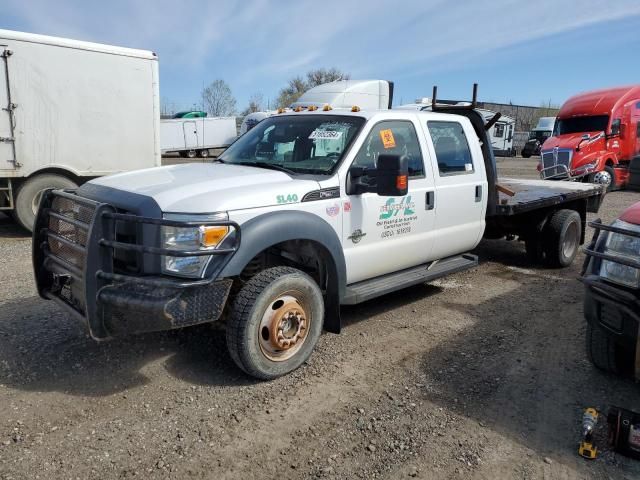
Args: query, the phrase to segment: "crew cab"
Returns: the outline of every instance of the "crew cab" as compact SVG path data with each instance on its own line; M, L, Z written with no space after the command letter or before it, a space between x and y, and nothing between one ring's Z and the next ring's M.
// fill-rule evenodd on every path
M630 374L640 381L640 338L639 334L640 320L640 202L626 209L619 218L610 225L605 225L599 220L589 223L595 230L594 237L585 252L587 256L585 262L581 279L585 286L584 311L587 327L586 344L588 357L594 365L603 370L619 374Z
M630 180L630 169L634 160L640 161L640 85L590 91L571 97L562 105L555 123L553 135L544 142L541 151L541 161L538 167L542 178L565 179L575 179L604 184L610 190L626 187Z
M484 236L524 239L529 257L560 267L571 264L583 239L586 214L598 210L604 192L600 185L575 183L497 179L495 160L485 130L491 127L474 108L475 102L467 106L437 105L434 94L433 111L339 109L312 105L276 114L259 122L211 163L162 167L96 179L73 191L49 191L44 194L34 231L33 254L36 280L40 296L54 300L87 323L91 336L100 339L129 333L177 328L208 322L224 322L229 353L241 369L257 378L270 379L292 371L308 359L322 330L340 333L340 305L359 303L477 265L478 258L470 253Z

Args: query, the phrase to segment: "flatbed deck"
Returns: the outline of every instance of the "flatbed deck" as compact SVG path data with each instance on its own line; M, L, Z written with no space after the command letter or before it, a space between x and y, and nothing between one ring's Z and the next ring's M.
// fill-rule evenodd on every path
M514 215L550 206L557 205L584 198L602 196L605 190L603 185L587 183L564 181L519 179L511 178L499 178L497 183L516 193L512 197L502 192L498 192L498 203L496 207L496 215Z

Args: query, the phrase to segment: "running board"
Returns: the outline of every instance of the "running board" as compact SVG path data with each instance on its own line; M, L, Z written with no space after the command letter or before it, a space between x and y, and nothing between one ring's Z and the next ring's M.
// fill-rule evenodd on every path
M347 286L345 296L340 304L353 305L411 286L430 281L477 266L478 262L478 256L467 253L432 262L360 282Z

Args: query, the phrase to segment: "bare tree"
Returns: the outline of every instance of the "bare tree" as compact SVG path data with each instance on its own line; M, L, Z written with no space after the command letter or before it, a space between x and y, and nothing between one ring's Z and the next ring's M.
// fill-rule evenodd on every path
M250 96L249 100L249 104L242 113L242 116L248 115L248 114L264 110L264 97L262 93L256 92Z
M287 107L299 99L300 96L309 89L322 84L334 81L343 80L348 80L350 75L341 71L336 68L326 69L322 68L307 72L306 77L306 81L303 77L297 76L289 80L287 86L280 90L278 97L276 101L278 106L283 107Z
M211 83L208 87L204 88L202 95L206 110L208 114L215 117L226 116L233 116L236 112L236 105L237 103L228 84L223 79L217 79Z

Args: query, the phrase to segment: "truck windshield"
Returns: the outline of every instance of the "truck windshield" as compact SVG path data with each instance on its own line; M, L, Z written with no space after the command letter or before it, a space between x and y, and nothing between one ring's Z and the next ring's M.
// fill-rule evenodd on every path
M339 164L350 145L366 120L360 117L313 114L301 115L273 116L262 121L232 144L219 158L221 162L230 164L253 165L264 168L274 168L301 174L331 174L335 166Z
M554 132L554 136L576 133L587 132L593 132L606 131L610 117L606 115L598 115L596 116L588 116L563 119L558 119L555 124Z
M537 140L542 143L548 138L552 135L550 130L534 130L532 131L531 131L529 136L529 140Z

